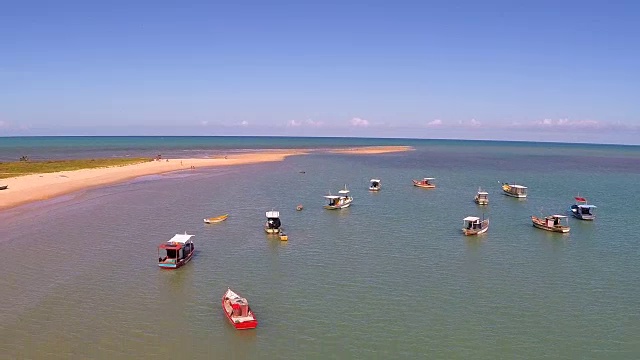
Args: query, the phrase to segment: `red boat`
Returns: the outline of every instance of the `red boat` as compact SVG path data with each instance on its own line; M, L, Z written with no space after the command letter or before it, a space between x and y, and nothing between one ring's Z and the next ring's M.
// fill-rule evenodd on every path
M230 289L228 289L222 297L222 308L228 320L237 330L252 329L257 328L258 322L253 312L249 306L247 299L241 297Z
M412 180L414 186L423 188L432 189L436 187L436 186L432 181L436 179L434 178L424 178L421 180Z

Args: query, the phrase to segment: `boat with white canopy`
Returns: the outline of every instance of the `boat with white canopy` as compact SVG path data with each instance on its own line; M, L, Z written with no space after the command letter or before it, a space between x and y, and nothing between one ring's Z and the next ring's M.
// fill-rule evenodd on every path
M176 269L184 265L191 260L195 250L194 245L191 239L194 235L190 235L185 232L184 234L177 234L165 243L161 244L158 248L159 263L158 264L160 268L167 269Z
M489 219L482 219L472 216L470 216L463 219L463 229L462 227L463 234L467 236L472 235L477 235L485 233L488 229L489 225Z
M267 221L265 223L264 228L266 233L271 234L278 234L280 233L281 223L279 211L272 211L274 210L266 212Z
M353 201L353 197L350 196L350 192L345 184L345 189L338 191L338 195L327 195L323 197L328 200L328 204L323 207L326 209L340 209L349 207Z
M370 182L369 191L379 191L381 188L381 180L377 179L371 179Z

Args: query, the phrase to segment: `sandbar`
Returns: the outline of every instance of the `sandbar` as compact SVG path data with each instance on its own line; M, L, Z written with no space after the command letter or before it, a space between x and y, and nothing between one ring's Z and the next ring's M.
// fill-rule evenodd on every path
M414 148L410 146L370 146L366 147L340 148L328 151L332 153L345 154L378 154L398 152L404 152L414 150Z
M122 182L143 176L179 171L187 171L200 168L223 166L233 166L258 163L283 161L287 156L304 155L314 151L310 149L280 149L276 150L262 150L253 152L232 154L215 158L165 159L157 160L131 165L57 172L41 174L33 174L10 178L0 180L2 185L8 184L10 188L0 191L0 210L5 209L32 202L50 199L59 196L95 187ZM330 153L367 154L376 154L411 150L411 147L393 146L330 149Z

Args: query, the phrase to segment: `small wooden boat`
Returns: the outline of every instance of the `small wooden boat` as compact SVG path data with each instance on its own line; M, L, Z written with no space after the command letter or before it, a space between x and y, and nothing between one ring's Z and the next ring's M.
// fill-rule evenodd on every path
M369 191L380 191L381 187L381 180L377 179L371 179L370 182Z
M288 236L285 232L281 230L279 234L279 237L281 241L288 241Z
M299 211L303 210L304 209L303 205L299 204L298 206L297 204L296 210Z
M176 269L184 265L190 261L195 251L194 245L191 239L194 235L190 235L185 232L185 234L177 234L167 242L162 244L158 247L159 267L165 269Z
M555 232L566 233L570 231L570 226L568 225L568 221L567 216L561 215L551 215L544 218L539 218L535 216L531 216L532 222L534 227L545 230Z
M222 297L222 308L229 322L238 330L253 329L257 327L258 323L257 318L249 306L247 299L241 297L230 289L228 289Z
M350 192L345 185L345 189L338 191L339 195L327 195L323 197L328 200L328 204L323 207L326 209L341 209L349 207L354 199L349 194Z
M2 185L4 186L0 186L0 190L4 190L8 189L8 185Z
M277 211L272 211L274 210L266 212L266 214L267 220L264 226L265 232L269 234L277 234L280 232L281 222L279 216L279 212Z
M480 218L471 216L463 219L463 226L462 230L464 235L468 236L471 235L477 235L485 233L488 229L489 225L489 219L485 219L481 220Z
M429 178L424 178L421 180L412 180L414 186L422 188L432 189L436 187L436 185L431 181L435 180L435 178L427 177Z
M477 193L474 198L474 202L479 205L488 205L489 202L488 197L488 193L484 191L483 191L479 188Z
M206 218L205 217L204 222L208 224L217 223L224 221L228 218L228 214L226 214L216 217Z
M527 196L527 187L520 185L514 184L502 183L502 189L504 194L508 196L519 198L526 198Z
M575 197L576 203L570 207L571 212L573 216L579 219L583 220L587 220L591 221L595 219L595 216L592 211L597 206L588 204L586 198L580 197Z

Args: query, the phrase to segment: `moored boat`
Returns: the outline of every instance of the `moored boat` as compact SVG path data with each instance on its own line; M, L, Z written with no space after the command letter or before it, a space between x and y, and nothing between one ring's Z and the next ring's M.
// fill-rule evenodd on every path
M328 204L323 207L326 209L340 209L345 208L350 206L354 198L350 196L350 192L345 184L345 189L338 191L339 195L327 195L323 197L328 200Z
M159 267L166 269L176 269L184 265L191 260L195 250L194 245L191 239L194 235L190 235L185 232L185 234L177 234L167 242L162 244L158 247Z
M0 190L3 190L8 189L8 185L2 185L4 186L0 186Z
M462 230L463 234L467 236L472 235L477 235L485 233L488 229L489 225L489 219L485 219L481 220L481 219L477 217L470 216L463 219L463 226Z
M594 216L593 211L596 207L595 205L587 204L586 198L581 197L577 196L579 197L575 197L576 203L570 207L571 212L573 216L579 219L584 220L588 220L590 221L595 219L595 214Z
M225 214L217 217L205 218L204 221L205 223L209 224L221 222L227 219L228 218L228 214Z
M304 208L302 204L298 204L300 205L297 205L296 210L298 211L302 211Z
M246 298L241 297L230 289L228 289L222 297L222 308L229 322L238 330L253 329L257 327L258 323L257 319L250 307Z
M479 205L488 205L489 202L488 197L488 193L484 191L483 191L479 188L477 193L474 198L474 202Z
M288 241L288 236L284 231L280 231L279 236L280 240L283 241Z
M381 188L381 180L377 179L371 179L370 182L369 191L379 191Z
M561 215L551 215L543 218L539 218L535 216L531 216L533 226L537 228L549 231L555 232L566 233L570 231L570 227L568 224L568 220L567 216Z
M505 183L502 183L502 189L504 194L508 196L519 198L526 198L527 196L527 187L522 185Z
M272 211L274 210L266 212L266 214L267 220L264 226L265 231L269 234L277 234L280 232L281 222L279 216L279 211Z
M436 185L432 181L436 179L431 177L426 177L421 180L412 180L414 186L422 188L432 189L436 187Z

